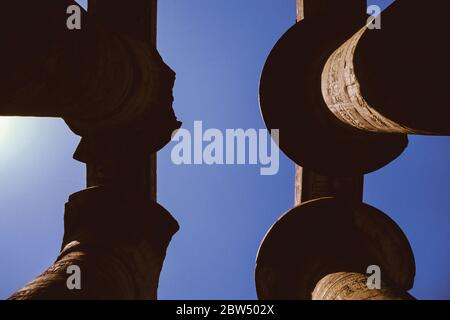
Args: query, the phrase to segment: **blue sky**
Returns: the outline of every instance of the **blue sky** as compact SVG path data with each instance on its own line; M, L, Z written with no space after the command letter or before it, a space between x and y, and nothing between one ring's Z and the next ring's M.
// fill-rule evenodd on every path
M284 156L280 159L280 173L274 176L259 176L259 166L175 166L169 157L173 142L159 154L158 183L158 199L180 223L181 229L171 243L161 277L159 295L161 299L256 299L254 280L255 257L260 243L268 229L280 215L293 206L294 192L294 164ZM264 128L258 105L258 80L265 60L275 42L295 22L295 0L164 0L159 2L158 46L164 59L177 73L174 107L185 128L191 129L195 120L202 120L205 128ZM46 269L57 255L63 231L63 209L69 195L84 188L84 166L71 158L79 139L69 131L61 119L0 119L0 251L2 258L0 265L0 298L4 298ZM410 146L402 156L386 167L366 177L364 201L384 211L399 224L410 240L416 257L417 273L413 294L420 299L450 298L450 201L448 195L450 184L450 137L411 137Z

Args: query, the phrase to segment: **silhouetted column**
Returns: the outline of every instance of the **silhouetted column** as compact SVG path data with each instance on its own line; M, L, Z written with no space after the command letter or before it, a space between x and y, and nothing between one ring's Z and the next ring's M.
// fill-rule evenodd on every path
M334 157L320 159L326 168L324 173L317 173L313 170L296 165L295 190L295 207L282 216L270 229L262 243L258 253L255 277L258 297L264 299L365 300L403 300L414 299L407 292L413 285L415 270L414 257L407 238L396 224L390 218L380 211L362 203L364 178L362 174L343 174L339 167L333 164ZM314 19L324 22L318 18L324 14L329 17L333 10L337 13L344 8L361 10L363 1L354 0L342 1L319 1L307 0L303 7L303 0L297 0L297 20L302 21L305 13L309 19L309 26L314 25ZM303 138L312 145L316 144L323 148L334 148L338 150L351 140L337 138L334 146L320 145L322 140L315 141L316 135L309 135L306 130ZM370 286L373 277L368 272L374 268L377 270L378 284L374 287ZM304 83L302 90L297 96L306 95L311 83ZM369 146L371 141L362 138L360 142ZM302 33L307 39L314 32L310 29L308 34ZM277 120L279 115L274 112L269 115ZM311 109L320 109L320 105L311 105ZM368 160L358 156L357 160L363 162ZM310 149L314 159L316 149ZM358 132L353 132L353 138L357 139ZM311 77L310 81L314 84L315 78ZM290 120L295 125L295 117ZM289 45L282 49L288 51ZM316 24L315 28L320 28L320 24ZM303 40L299 36L296 41ZM282 66L274 62L277 67Z
M148 45L154 51L157 46L157 0L133 0L133 4L127 4L124 11L125 4L119 1L97 0L89 0L89 10L96 21L104 26L109 30L113 32L120 32L137 39ZM125 172L128 177L132 176L136 179L140 180L132 184L139 185L145 189L144 193L148 193L151 199L156 201L157 197L157 161L156 152L148 156L142 155L138 159L134 159L135 165L129 165L130 161L122 161L121 156L111 157L105 162L93 161L86 160L87 166L87 186L93 186L105 183L104 179L111 175L115 175L120 172ZM160 122L165 123L166 114L153 112L150 116L153 118L148 121L147 125L158 126ZM171 98L172 93L166 94L164 86L160 86L157 90L161 90L167 96ZM100 144L103 145L105 141L93 141L93 148ZM129 139L125 139L125 146L125 150L129 144ZM171 105L171 101L164 101L165 104ZM178 126L173 124L172 131ZM111 148L116 149L117 144ZM96 137L90 140L98 140ZM166 77L170 78L171 74ZM164 140L164 144L168 142Z
M406 292L413 287L415 272L415 261L409 242L399 227L384 213L368 205L352 203L338 198L321 198L306 202L288 211L273 225L265 237L258 252L255 280L259 299L269 300L276 299L300 300L321 299L409 299L413 298ZM371 287L373 279L367 280L374 275L371 270L378 267L380 272L374 276L380 281L380 287Z
M69 30L66 24L69 16L66 12L69 6L77 3L72 0L55 1L51 0L33 1L20 0L3 4L1 22L8 25L0 29L2 44L0 64L2 72L0 76L0 116L22 116L59 117L77 122L77 133L83 134L82 124L86 126L92 123L97 127L115 125L129 121L140 116L152 105L152 93L148 89L150 85L155 89L161 77L171 71L164 63L155 48L130 34L110 31L82 9L81 16L80 30ZM122 23L117 18L117 25Z
M345 0L339 1L323 0L305 1L305 8L298 7L299 20L305 14L305 19L291 27L278 41L271 51L264 66L260 81L260 106L264 121L268 129L279 129L281 136L279 147L291 159L299 165L325 175L334 176L350 176L363 174L375 171L392 161L401 154L407 145L407 134L391 134L361 130L347 124L336 117L325 102L321 88L321 75L329 56L341 45L367 23L367 0Z
M324 197L338 197L353 202L362 202L363 196L363 189L364 179L363 175L350 176L346 177L339 177L330 175L320 174L306 168L296 165L295 186L295 205L297 206L304 202ZM307 13L312 15L317 14L318 11L327 9L324 3L308 1L306 11ZM297 0L297 22L298 22L304 19L305 10L304 5L304 0Z
M304 202L324 197L336 197L352 203L358 203L362 202L363 196L363 189L364 179L363 175L344 177L325 175L316 173L311 170L296 165L295 188L295 206L299 205Z
M364 180L363 176L351 177L336 177L319 174L307 169L296 165L295 184L295 206L299 206L304 202L325 197L336 197L357 203L362 201ZM330 292L335 292L344 287L348 287L355 282L348 283L335 278L328 279L334 275L327 275L317 285L313 292L312 297L313 300L334 300L335 298ZM297 21L301 21L304 17L304 13L303 0L297 0ZM358 294L362 291L368 290L365 281L361 286L355 285L352 291ZM366 279L366 276L362 275L357 279ZM347 299L349 297L340 295L338 297ZM374 290L369 290L370 294L374 294Z
M62 250L54 264L41 275L13 295L10 299L18 300L43 299L156 299L159 277L168 245L173 235L178 229L178 225L169 212L155 202L147 200L131 192L124 186L121 190L105 187L94 187L72 195L66 205L64 224L65 228ZM80 288L73 289L71 285L75 284L73 267L79 268Z
M13 295L10 299L156 299L160 272L170 240L179 227L169 212L156 203L156 152L169 142L172 132L180 126L172 109L172 92L175 74L162 60L156 50L156 0L138 0L128 3L113 1L95 0L89 2L89 20L114 45L103 51L99 49L91 51L98 61L111 61L118 65L118 69L104 63L100 69L106 68L115 73L104 79L97 79L96 70L79 69L79 74L87 74L98 81L107 81L111 86L110 91L97 91L88 81L88 101L93 103L86 111L78 110L78 116L62 115L71 129L83 137L73 157L87 164L87 189L72 195L66 205L64 221L65 230L61 253L54 264L39 277ZM66 50L74 50L74 55L84 53L83 48L65 46L67 42L61 41L61 56L66 56ZM79 270L80 288L71 288L70 283L74 273L73 268ZM109 115L102 112L109 109L110 94L114 97L121 97ZM20 115L34 115L40 111L31 105L26 107L32 114L26 112ZM53 74L59 77L55 81L64 82L65 76L57 68ZM57 105L52 105L50 110L57 111L53 116L60 116ZM96 118L89 117L97 111L101 111ZM128 69L120 69L122 65L132 66ZM72 100L68 98L69 102L78 102L86 100ZM79 38L84 39L86 33L81 33Z

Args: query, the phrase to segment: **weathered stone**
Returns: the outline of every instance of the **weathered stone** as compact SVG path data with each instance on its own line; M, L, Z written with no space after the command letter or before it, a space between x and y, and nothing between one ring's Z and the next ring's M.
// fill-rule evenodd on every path
M311 299L314 288L323 277L336 272L352 272L364 274L369 266L378 265L382 271L384 281L393 289L404 292L412 288L415 272L414 257L409 242L399 227L387 215L368 205L352 203L335 198L323 198L307 202L291 210L278 219L267 234L260 247L257 260L256 275L256 285L259 299Z
M312 294L312 300L415 300L412 296L403 291L398 291L394 290L384 283L382 283L380 289L372 289L368 288L367 283L369 279L367 275L358 273L350 273L341 272L332 274L326 276L318 282Z
M342 176L343 177L328 175L324 175L316 173L309 169L296 166L295 187L295 205L297 206L304 202L325 197L334 197L353 203L358 203L362 202L363 196L363 189L364 179L363 175L350 176L346 177Z
M401 154L407 145L407 136L376 133L357 129L338 120L330 111L324 101L321 90L321 75L325 64L330 54L366 23L366 0L358 1L313 1L306 5L305 12L309 11L313 13L287 31L274 47L265 64L260 83L260 102L263 118L268 129L280 129L280 148L297 164L324 175L349 176L367 173L378 169L389 163Z
M163 62L154 45L130 34L119 30L112 30L93 14L83 13L81 30L69 30L66 25L67 6L76 2L67 0L59 1L44 0L38 2L20 1L7 3L1 12L6 15L6 23L19 28L1 28L2 47L0 65L2 71L0 82L5 84L0 87L0 116L27 116L62 117L67 121L74 132L83 136L91 136L100 133L108 137L110 129L120 129L139 126L143 135L165 136L165 143L170 140L171 132L179 127L172 109L172 90L176 74ZM166 125L164 135L161 128Z
M156 203L152 202L124 189L117 190L105 187L96 187L74 194L66 205L65 220L65 232L61 252L55 263L44 273L13 295L10 299L152 299L156 299L159 276L163 263L166 250L172 236L178 229L178 225L168 212ZM66 283L69 276L66 269L73 264L81 268L81 289L69 290Z
M447 78L450 71L450 65L447 50L432 35L438 32L444 32L449 28L446 22L449 3L435 0L426 3L418 0L396 1L380 14L380 29L370 29L362 25L353 36L349 37L329 57L322 74L322 94L330 111L342 122L361 130L392 133L450 135L449 113L447 105L448 97Z
M63 117L74 132L83 136L74 157L87 164L87 189L71 196L66 206L65 231L61 254L49 269L11 297L11 299L156 299L159 276L167 247L173 234L178 230L178 225L168 212L156 203L156 152L170 140L172 132L180 126L172 109L175 74L163 61L156 49L156 0L137 0L120 8L117 2L97 0L89 2L90 14L84 13L81 31L69 31L65 28L66 6L73 1L42 0L33 4L33 17L50 18L35 29L28 29L36 20L20 20L20 11L26 7L23 0L10 6L12 20L17 18L24 28L20 30L21 49L25 49L30 56L36 55L38 65L22 64L23 59L14 57L17 40L9 37L9 60L0 62L8 65L8 69L0 77L7 77L12 74L17 75L4 91L0 87L0 114L5 115ZM81 290L70 290L66 283L68 268L75 265L81 268ZM123 19L111 20L119 17L119 9Z

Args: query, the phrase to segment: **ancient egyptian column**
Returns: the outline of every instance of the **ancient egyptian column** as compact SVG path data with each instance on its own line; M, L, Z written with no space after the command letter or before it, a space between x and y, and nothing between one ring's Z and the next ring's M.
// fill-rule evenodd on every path
M364 26L367 18L365 0L333 1L319 0L309 1L297 0L297 14L298 24L286 33L274 48L263 72L261 87L261 106L266 125L271 128L279 125L287 130L279 130L286 143L279 145L297 164L295 182L295 207L280 217L265 236L258 253L255 280L259 299L318 300L404 300L415 299L407 292L413 287L415 272L415 261L409 242L399 226L383 212L363 203L364 173L371 172L388 163L403 151L406 141L405 131L391 136L375 130L366 135L363 128L355 128L332 115L321 94L322 72L329 56L347 39ZM281 79L288 63L293 63L293 74L286 73L282 86L269 87ZM278 98L278 112L274 109ZM306 59L297 64L296 59ZM344 19L341 25L337 25L340 19Z
M13 295L10 299L156 299L159 277L169 243L179 226L169 212L156 202L156 152L169 142L172 132L180 126L172 109L172 90L176 74L166 65L156 49L156 0L137 0L130 2L99 0L89 0L89 13L82 11L80 30L69 30L66 24L68 7L77 4L70 0L44 0L40 1L11 1L4 5L2 13L7 13L6 20L17 28L1 29L3 43L1 64L4 71L0 76L1 82L9 84L0 88L0 115L59 117L64 119L72 131L81 136L81 141L73 157L87 165L87 189L71 195L65 207L64 228L61 250L54 263L43 273Z

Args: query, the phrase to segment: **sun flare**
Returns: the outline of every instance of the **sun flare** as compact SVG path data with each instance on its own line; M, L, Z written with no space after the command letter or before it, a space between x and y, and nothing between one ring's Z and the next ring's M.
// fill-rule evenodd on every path
M11 123L11 119L7 117L0 117L0 142L5 141L3 140L7 139L7 133Z

